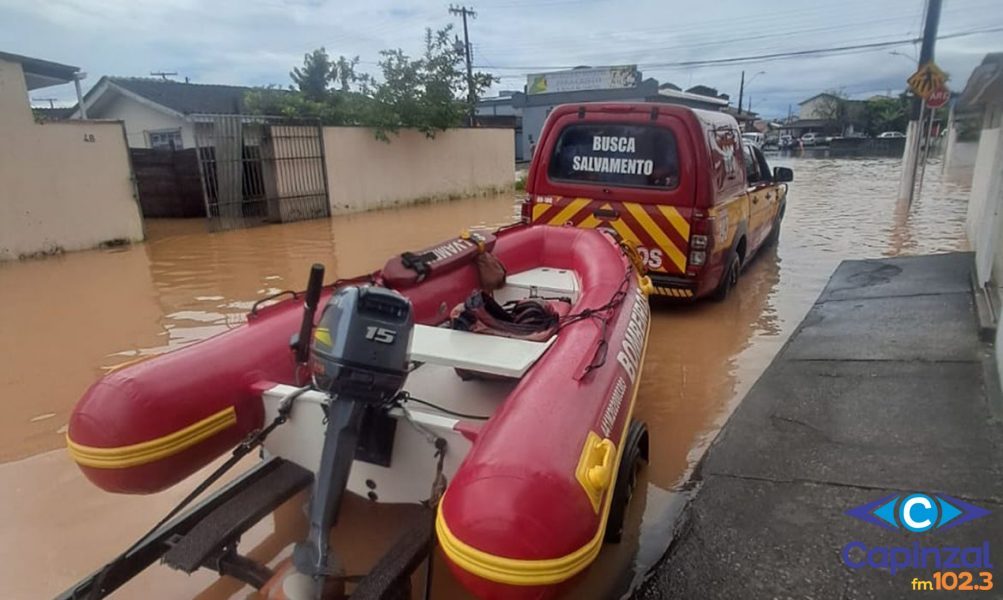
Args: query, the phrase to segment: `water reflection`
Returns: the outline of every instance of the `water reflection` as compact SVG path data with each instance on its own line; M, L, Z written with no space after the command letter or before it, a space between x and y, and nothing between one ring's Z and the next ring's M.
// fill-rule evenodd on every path
M155 221L148 223L149 243L111 252L85 252L38 261L0 265L0 377L7 414L1 425L0 461L10 461L60 446L69 409L103 368L190 343L240 324L252 302L279 289L301 288L310 264L324 262L330 279L376 269L391 255L451 236L467 225L496 225L511 220L513 196L505 195L208 235L199 221ZM728 302L656 307L636 414L649 424L652 459L630 514L624 543L604 548L599 563L580 580L574 596L607 597L620 591L663 553L686 491L680 486L718 429L810 307L840 259L963 250L967 186L939 176L938 166L928 167L922 196L908 211L896 203L898 159L831 160L776 157L770 162L796 170L779 247L764 251L749 266ZM6 542L0 554L0 579L19 582L4 592L15 598L54 595L125 546L184 493L188 483L153 497L110 496L87 484L61 451L0 465L0 534ZM378 506L353 499L335 537L362 571L413 515L412 507ZM124 596L222 598L249 594L233 582L202 573L189 578L158 566L122 592ZM273 565L288 555L290 543L302 536L302 501L295 499L246 534L243 548ZM434 597L453 597L460 593L440 561L435 568Z

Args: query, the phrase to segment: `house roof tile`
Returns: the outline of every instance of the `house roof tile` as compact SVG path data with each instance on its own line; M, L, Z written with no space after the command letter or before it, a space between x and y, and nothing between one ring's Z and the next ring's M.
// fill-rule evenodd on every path
M210 113L217 114L239 114L245 112L243 98L245 93L254 89L249 87L209 84L198 84L148 78L108 77L109 82L150 101L182 114Z

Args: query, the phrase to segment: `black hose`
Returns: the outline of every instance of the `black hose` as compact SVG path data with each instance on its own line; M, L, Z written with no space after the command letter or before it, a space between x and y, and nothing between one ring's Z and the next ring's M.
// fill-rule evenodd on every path
M444 408L431 402L414 397L406 392L402 392L397 399L400 404L406 403L408 401L412 401L429 407L442 412L459 418L475 420L487 420L491 418L490 416L475 415L463 413Z

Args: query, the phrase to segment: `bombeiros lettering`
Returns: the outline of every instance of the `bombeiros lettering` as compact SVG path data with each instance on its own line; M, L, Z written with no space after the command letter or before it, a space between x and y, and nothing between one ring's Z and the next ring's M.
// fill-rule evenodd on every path
M649 316L648 300L640 290L635 290L635 297L625 335L617 355L617 361L624 368L631 383L635 380L640 363Z

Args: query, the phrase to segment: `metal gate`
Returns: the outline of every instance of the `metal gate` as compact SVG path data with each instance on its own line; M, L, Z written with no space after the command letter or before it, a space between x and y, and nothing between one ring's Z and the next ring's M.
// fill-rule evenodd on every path
M194 115L193 120L200 176L210 230L215 231L330 216L322 130L319 124L292 121L280 118L240 115Z

